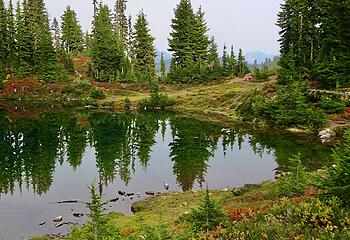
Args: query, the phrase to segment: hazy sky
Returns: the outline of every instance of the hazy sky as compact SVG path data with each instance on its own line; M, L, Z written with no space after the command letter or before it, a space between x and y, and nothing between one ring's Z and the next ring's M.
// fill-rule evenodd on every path
M220 52L224 42L228 45L234 44L235 49L241 48L246 52L251 52L260 50L266 53L277 54L279 50L278 37L278 29L275 25L277 16L282 0L191 0L195 10L201 5L206 14L207 23L210 30L210 34L215 36L216 40L220 47ZM158 49L163 51L167 49L167 39L169 36L171 19L173 16L173 10L176 6L179 0L129 0L128 5L128 14L136 15L142 8L147 15L150 25L152 35L156 38L155 44ZM51 20L55 17L59 18L68 4L76 11L81 25L84 30L90 29L92 18L92 0L45 0L46 4ZM103 0L113 8L115 0Z

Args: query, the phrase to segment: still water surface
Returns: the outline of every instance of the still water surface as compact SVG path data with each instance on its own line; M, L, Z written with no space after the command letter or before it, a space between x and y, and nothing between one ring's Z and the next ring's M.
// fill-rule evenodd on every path
M131 205L134 201L145 198L145 191L164 192L163 181L169 183L171 191L184 191L204 188L208 183L209 189L217 189L240 186L250 183L257 183L274 178L275 170L288 167L288 159L294 152L300 152L306 166L314 168L327 159L329 149L318 144L303 141L271 132L256 133L235 127L226 127L216 123L210 123L168 113L128 114L120 115L108 112L87 112L65 111L57 113L43 112L36 114L14 114L0 109L0 239L13 240L39 234L65 234L70 226L56 227L52 221L54 217L62 215L65 221L71 221L81 224L86 221L85 217L77 219L71 215L76 212L86 213L86 209L80 204L56 204L57 201L76 199L88 202L89 196L87 186L95 179L104 200L118 197L117 190L142 193L140 197L122 198L118 202L107 205L107 212L116 211L131 214ZM44 225L38 226L43 221Z

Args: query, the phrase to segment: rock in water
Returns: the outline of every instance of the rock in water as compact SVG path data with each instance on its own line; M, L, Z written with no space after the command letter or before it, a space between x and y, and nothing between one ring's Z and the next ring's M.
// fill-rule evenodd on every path
M70 222L62 222L64 223L59 223L55 224L55 227L58 228L64 225L71 225L71 224L75 225L78 223Z
M125 194L125 192L123 191L118 191L118 194L124 196Z
M111 202L116 202L120 199L118 198L114 198L109 201Z
M151 196L155 195L155 192L151 191L148 191L144 193L147 195L153 195Z
M58 216L52 220L54 221L52 222L60 222L64 219L63 218L62 216Z
M83 217L85 215L82 213L73 213L73 216L79 218L79 217Z

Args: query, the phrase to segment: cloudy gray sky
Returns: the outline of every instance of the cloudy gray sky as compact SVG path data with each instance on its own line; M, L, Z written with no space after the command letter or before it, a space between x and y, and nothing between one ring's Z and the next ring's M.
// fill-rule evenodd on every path
M278 29L275 25L277 16L282 0L192 0L193 7L196 9L201 5L206 14L207 23L210 30L210 34L215 36L221 49L224 43L228 45L234 44L235 48L242 48L245 52L262 51L266 53L274 54L278 53L279 46L277 41L278 37ZM152 34L156 38L155 45L159 50L164 51L167 49L167 39L169 36L171 19L173 16L173 10L176 6L179 0L129 0L128 5L128 13L135 16L142 8L147 15L149 21ZM90 29L92 17L92 0L46 0L46 5L51 19L61 15L68 4L77 12L80 23L84 30ZM103 2L108 4L113 8L115 0L103 0Z

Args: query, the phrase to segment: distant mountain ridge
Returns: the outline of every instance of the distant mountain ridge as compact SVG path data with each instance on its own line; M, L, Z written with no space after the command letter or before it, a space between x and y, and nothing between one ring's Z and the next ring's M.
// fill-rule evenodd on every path
M245 54L246 61L247 61L249 65L253 65L256 59L258 65L260 65L264 63L266 59L270 59L272 60L277 56L279 55L275 54L268 54L261 51L257 51L253 52L249 52ZM164 55L164 59L168 70L170 68L171 60L172 57L170 53L166 51L164 51L163 53ZM157 69L161 68L160 67L161 51L157 50L157 54L156 61Z
M255 60L257 61L257 64L262 64L266 59L267 58L272 60L275 57L279 55L275 54L267 54L261 51L256 51L254 52L250 52L245 54L246 62L247 60L248 64L254 64Z

